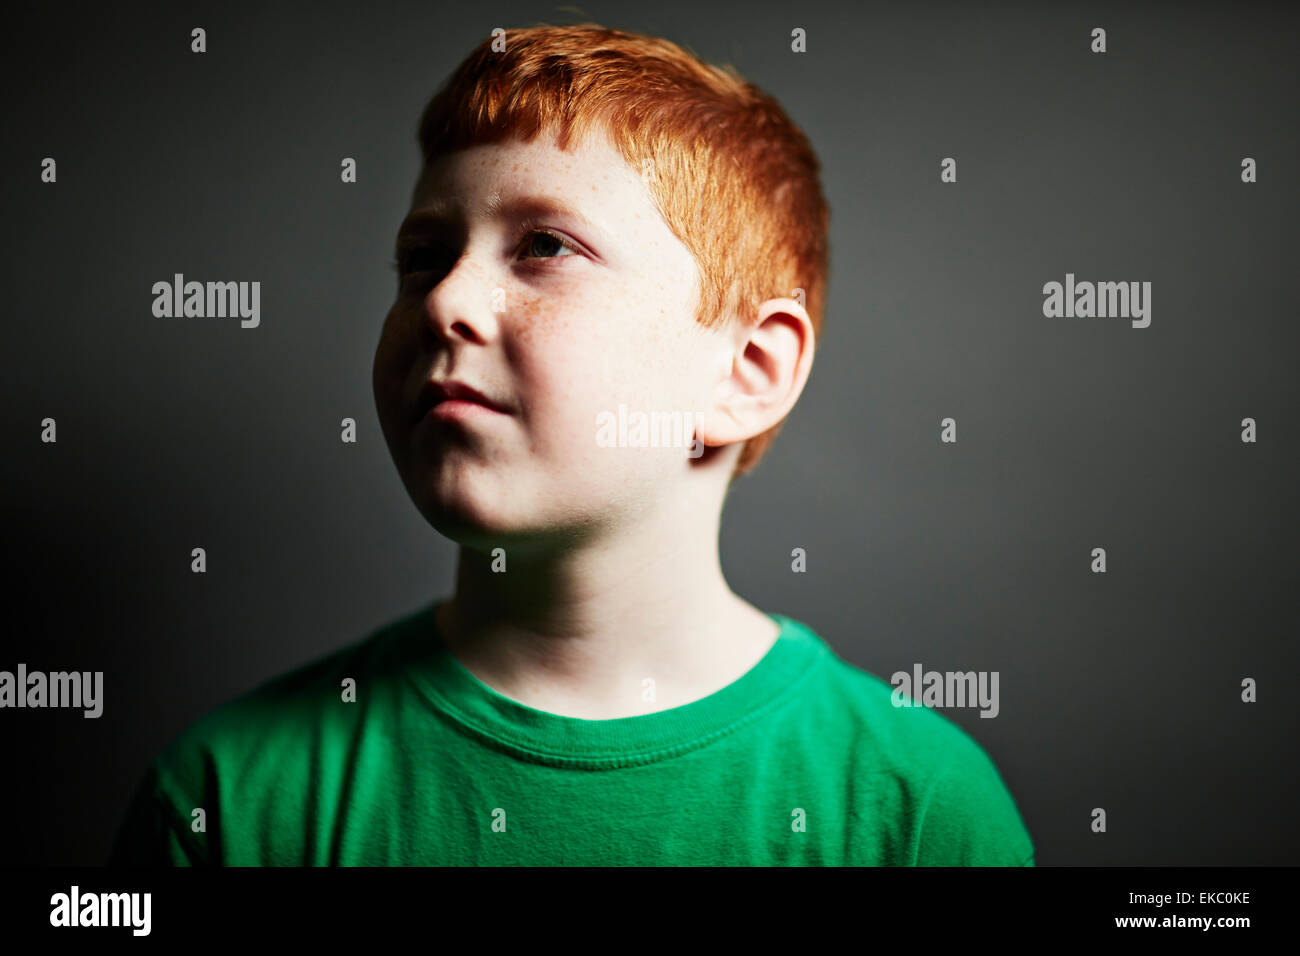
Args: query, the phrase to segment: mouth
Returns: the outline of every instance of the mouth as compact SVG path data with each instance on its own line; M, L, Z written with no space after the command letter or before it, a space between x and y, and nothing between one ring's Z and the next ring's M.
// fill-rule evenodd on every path
M418 422L429 416L446 419L485 412L507 414L508 410L503 404L486 396L481 392L465 383L454 381L435 382L431 380L426 382L420 393L414 409L414 422Z

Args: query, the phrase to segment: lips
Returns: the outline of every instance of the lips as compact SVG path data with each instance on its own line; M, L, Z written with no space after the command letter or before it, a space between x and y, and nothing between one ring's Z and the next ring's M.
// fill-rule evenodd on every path
M418 422L436 405L449 400L470 402L481 405L491 410L504 413L508 411L504 405L486 396L478 390L462 382L454 381L437 382L428 380L421 390L416 406L414 420Z

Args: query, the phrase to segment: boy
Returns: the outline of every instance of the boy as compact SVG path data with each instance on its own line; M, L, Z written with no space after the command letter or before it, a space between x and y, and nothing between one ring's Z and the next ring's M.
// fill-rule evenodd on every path
M427 107L419 128L425 164L397 240L398 289L372 367L377 410L387 445L410 497L431 526L460 544L455 590L343 650L266 684L196 722L150 768L117 841L113 861L176 864L673 865L1032 865L1033 847L1011 799L985 752L952 722L930 710L893 707L889 685L841 660L804 624L756 609L729 590L718 563L718 524L729 482L756 463L806 384L825 301L828 214L812 149L774 101L727 70L706 66L668 42L588 25L518 31L476 48ZM645 434L655 414L678 429Z

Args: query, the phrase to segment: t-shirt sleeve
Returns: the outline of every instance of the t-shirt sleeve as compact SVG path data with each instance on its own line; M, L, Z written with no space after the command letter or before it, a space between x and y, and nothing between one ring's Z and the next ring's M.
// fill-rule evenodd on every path
M117 832L107 865L111 867L155 867L203 865L207 862L198 843L190 838L188 819L177 807L164 784L164 774L155 763L148 770L138 785Z
M988 755L970 738L967 745L959 748L932 781L920 811L915 862L917 866L1033 866L1035 851L1032 841L1013 799Z

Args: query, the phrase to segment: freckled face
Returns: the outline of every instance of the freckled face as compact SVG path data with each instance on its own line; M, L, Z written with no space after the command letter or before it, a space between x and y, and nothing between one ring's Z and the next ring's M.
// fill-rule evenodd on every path
M695 260L658 215L645 184L601 134L561 152L547 136L472 147L443 158L423 171L399 239L400 289L384 324L373 367L373 386L383 434L406 488L420 512L441 533L468 545L495 545L505 536L555 536L610 526L644 507L686 475L686 448L607 448L597 444L597 416L626 404L629 411L698 413L710 391L709 368L719 340L695 323L699 284ZM417 419L419 392L429 378L464 382L504 408L501 412L476 409Z

